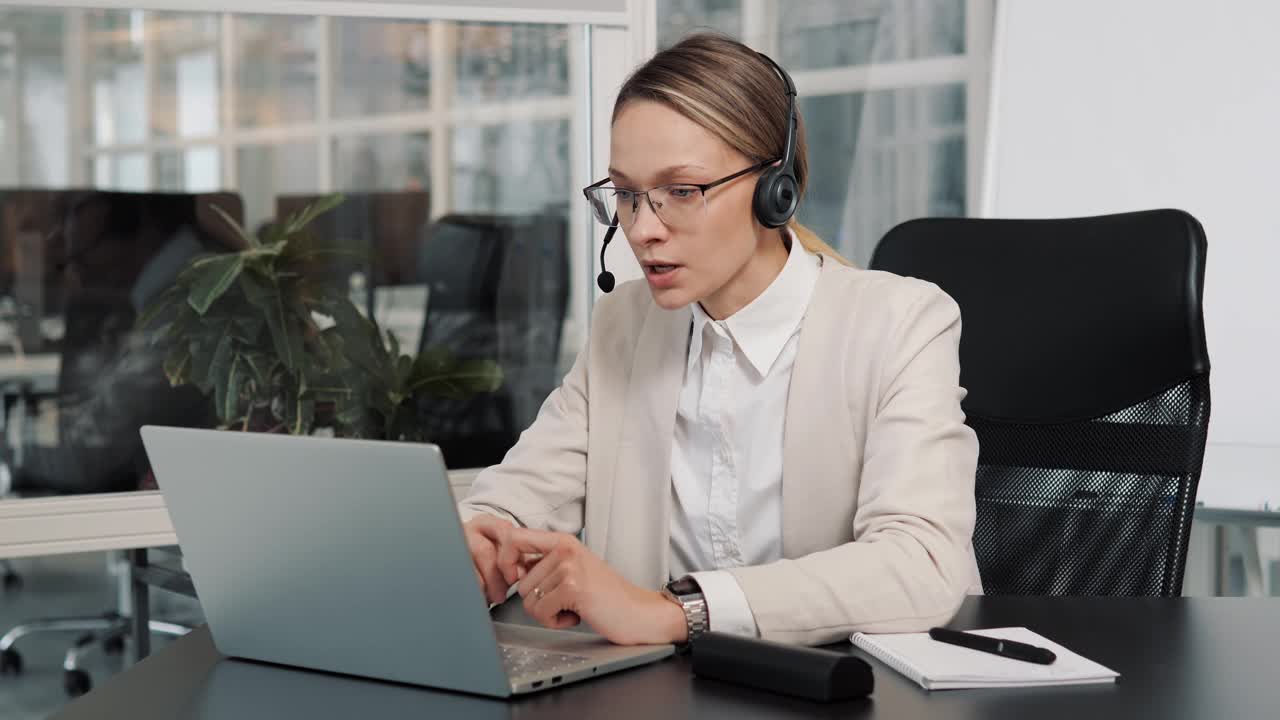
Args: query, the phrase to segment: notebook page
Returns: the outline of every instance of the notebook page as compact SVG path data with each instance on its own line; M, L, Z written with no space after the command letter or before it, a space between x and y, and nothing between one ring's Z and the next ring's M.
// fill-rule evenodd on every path
M971 683L975 685L1016 683L1034 685L1110 679L1119 676L1115 672L1025 628L1014 627L970 631L976 634L1023 642L1051 649L1058 657L1052 665L1042 665L1016 660L932 640L927 633L873 635L859 634L854 636L854 643L879 657L883 654L897 660L890 665L904 664L914 671L906 674L926 686L934 684Z

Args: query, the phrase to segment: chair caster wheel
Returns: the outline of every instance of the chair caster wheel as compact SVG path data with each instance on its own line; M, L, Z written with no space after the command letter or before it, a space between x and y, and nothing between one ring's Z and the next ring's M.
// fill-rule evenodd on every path
M122 654L125 648L125 642L123 637L112 637L104 640L102 644L104 652L109 655L115 656Z
M82 670L75 670L66 671L64 675L64 688L68 697L78 697L88 693L92 686L92 682L88 673Z
M22 656L16 651L11 648L0 651L0 675L18 675L22 673L23 667Z

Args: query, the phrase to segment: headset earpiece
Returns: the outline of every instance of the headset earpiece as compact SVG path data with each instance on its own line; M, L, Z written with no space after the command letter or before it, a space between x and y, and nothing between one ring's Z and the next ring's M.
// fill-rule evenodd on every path
M788 120L783 155L778 164L770 166L763 170L758 180L753 198L753 210L758 221L766 227L773 228L784 226L794 214L799 202L799 186L794 173L797 128L796 99L796 89L790 77L779 65L766 55L759 53L776 71L783 81L788 104Z
M754 213L759 222L766 227L775 228L785 225L794 214L798 204L799 196L797 183L793 175L779 166L772 166L763 171L757 183L753 200Z

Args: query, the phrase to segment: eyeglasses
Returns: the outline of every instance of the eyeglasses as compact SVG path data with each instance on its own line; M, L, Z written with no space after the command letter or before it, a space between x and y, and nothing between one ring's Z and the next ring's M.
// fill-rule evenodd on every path
M776 160L766 160L712 182L703 184L677 183L661 185L645 191L639 191L604 185L610 180L604 179L583 189L596 220L607 227L620 226L625 230L633 225L640 209L640 198L644 197L653 213L669 228L688 228L696 225L706 214L706 194L708 190L747 174L759 171Z

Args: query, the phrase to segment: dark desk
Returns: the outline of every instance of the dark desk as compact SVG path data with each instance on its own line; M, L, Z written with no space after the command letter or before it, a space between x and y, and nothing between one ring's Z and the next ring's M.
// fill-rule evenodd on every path
M76 702L55 717L61 719L201 718L207 720L270 718L548 718L773 718L1016 718L1090 720L1137 717L1166 719L1275 718L1280 712L1280 599L1018 598L968 598L953 626L964 629L1018 625L1029 627L1121 673L1118 684L1037 689L925 691L875 660L876 689L871 699L835 705L814 704L694 678L684 657L509 702L223 659L215 652L205 628L194 632Z

